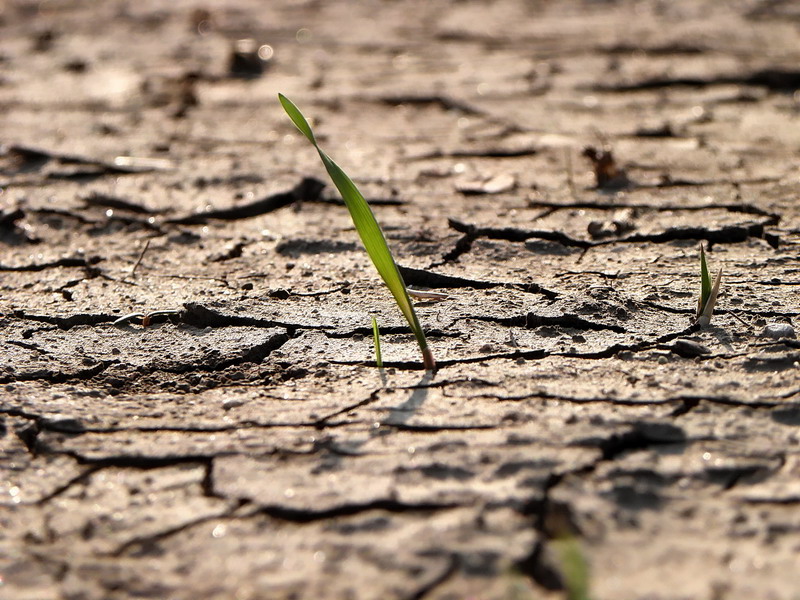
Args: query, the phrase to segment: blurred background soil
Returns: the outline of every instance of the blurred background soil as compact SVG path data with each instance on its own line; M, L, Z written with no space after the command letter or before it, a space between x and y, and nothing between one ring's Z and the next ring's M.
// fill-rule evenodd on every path
M800 380L798 344L800 83L800 4L782 0L497 0L239 1L5 0L0 8L0 597L18 600L155 598L286 599L800 599ZM424 374L413 338L370 265L349 219L316 157L279 107L278 91L293 99L313 122L320 144L353 177L372 204L409 284L447 294L443 301L419 300L418 311L441 369ZM701 242L713 272L723 269L722 293L710 328L694 327ZM374 365L370 316L381 322L385 370Z

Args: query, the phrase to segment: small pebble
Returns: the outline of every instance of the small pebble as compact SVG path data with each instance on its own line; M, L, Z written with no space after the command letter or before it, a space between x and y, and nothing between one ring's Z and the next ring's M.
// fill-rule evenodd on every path
M787 323L768 323L760 333L760 337L764 337L776 339L785 338L796 338L796 334L793 326Z
M711 354L711 350L705 346L695 341L683 338L675 340L671 347L672 352L686 358L692 358L707 354Z
M228 410L244 405L246 402L246 400L239 398L229 398L224 401L222 406L223 410Z

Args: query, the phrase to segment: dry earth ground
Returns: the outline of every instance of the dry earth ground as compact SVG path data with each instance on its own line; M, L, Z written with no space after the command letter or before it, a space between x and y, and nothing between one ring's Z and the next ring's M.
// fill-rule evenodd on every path
M566 597L565 535L591 564L592 599L800 599L800 347L789 326L799 318L800 9L795 1L702 1L238 1L8 0L0 6L0 393L0 597L17 600L196 599L538 599ZM314 121L324 148L351 173L370 199L411 284L448 293L448 299L418 305L440 368L433 377L420 371L416 346L369 263L312 150L301 140L275 100L278 90L293 98ZM723 293L711 328L691 327L699 283L697 247L707 242L711 269L724 268ZM599 190L583 148L609 146L626 176ZM369 315L380 320L388 369L374 367ZM250 37L266 61L243 47L234 61L232 43ZM151 319L112 323L126 314L174 311Z

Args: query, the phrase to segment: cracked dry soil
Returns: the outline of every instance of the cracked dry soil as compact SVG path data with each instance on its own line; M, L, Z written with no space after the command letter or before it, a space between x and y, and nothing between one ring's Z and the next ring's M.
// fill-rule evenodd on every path
M471 1L257 2L14 0L0 5L0 253L0 597L18 600L195 599L539 599L568 597L559 538L575 538L591 566L591 599L800 599L800 344L795 338L764 335L765 326L788 333L798 318L800 13L793 1ZM275 99L279 90L295 100L314 121L324 148L351 173L371 201L411 285L448 293L447 300L417 304L441 369L424 375L414 342L360 247L348 215ZM711 270L724 269L723 292L711 328L693 328L700 242L708 244ZM616 162L601 190L582 149L611 147ZM374 367L369 315L381 321L386 370ZM264 59L233 42L247 37Z

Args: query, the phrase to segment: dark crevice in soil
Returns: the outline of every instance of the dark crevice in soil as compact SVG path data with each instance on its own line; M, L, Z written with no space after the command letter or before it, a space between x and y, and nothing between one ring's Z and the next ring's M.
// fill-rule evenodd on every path
M517 567L536 584L547 590L557 591L567 589L562 571L565 566L554 561L548 550L549 545L556 541L563 543L580 538L583 534L577 523L570 505L553 499L552 493L568 475L584 477L594 473L600 464L615 460L626 453L650 448L654 446L682 444L687 442L685 431L677 426L663 422L639 422L631 424L628 430L603 438L594 438L578 441L577 445L597 448L601 453L592 464L564 473L551 473L544 486L542 495L532 500L522 508L521 513L533 517L533 528L542 536L535 543L530 553L517 563Z
M147 536L136 537L121 544L107 555L113 557L121 557L127 553L131 553L133 557L146 552L151 549L160 542L172 536L188 530L198 525L214 520L229 518L229 515L223 514L213 514L197 518L192 520Z
M370 197L365 199L370 206L403 206L409 203L408 201L398 198ZM308 200L305 202L311 202L319 204L327 204L339 206L347 206L341 198L323 196L315 200Z
M165 426L161 425L126 427L81 427L80 433L88 433L101 435L125 432L135 433L170 432L191 434L192 433L220 433L258 429L295 428L316 427L317 421L291 421L276 423L261 423L250 421L243 421L229 425L187 426ZM48 426L47 430L60 431ZM66 433L79 433L73 430Z
M0 264L0 271L17 272L35 272L58 267L72 268L77 267L90 268L103 260L102 258L97 256L91 257L86 257L81 256L77 257L66 257L52 261L40 263L33 263L26 265L13 266Z
M13 316L19 319L46 323L57 326L59 329L68 330L74 327L84 325L95 325L112 322L116 320L118 316L99 314L80 313L66 317L28 314L23 311L14 311Z
M551 356L560 356L590 360L605 358L611 358L622 352L635 352L655 348L665 343L697 331L699 327L695 325L690 325L686 329L661 336L654 340L640 342L632 344L614 344L602 350L591 352L550 352L538 349L530 350L516 350L512 352L489 354L485 355L437 361L437 367L442 367L481 362L499 359L513 360L517 359L530 360L537 360ZM384 362L384 367L389 367L406 370L416 370L422 368L422 363L415 361L398 361L396 362ZM589 325L582 328L589 329L607 330L625 332L613 325L604 325L588 322L583 322ZM360 365L372 367L378 367L374 361L330 361L334 364L349 365ZM568 325L563 326L580 328L577 321L573 321L571 316L566 316ZM485 317L469 317L474 319L501 322L497 318ZM520 321L520 326L524 326L524 321Z
M315 239L295 238L293 239L288 239L277 244L275 251L281 255L293 258L297 258L304 255L308 255L329 254L351 252L357 250L358 246L353 242L349 242L324 239Z
M49 447L39 439L41 434L47 431L63 434L69 436L80 435L89 431L76 419L71 418L61 419L54 419L25 412L21 410L0 408L0 414L6 414L31 420L30 426L14 431L33 456L46 455L62 455L72 457L78 464L92 467L89 471L77 476L72 482L64 485L68 487L95 471L107 467L121 467L143 469L151 469L187 463L207 463L214 457L199 455L180 455L161 457L149 457L134 455L123 455L98 459L92 459L82 456L79 452L58 450ZM221 453L214 456L219 456L225 453Z
M160 234L164 232L158 224L152 223L147 219L116 214L100 219L92 219L66 209L38 208L30 210L31 214L47 217L52 216L74 220L82 225L90 226L89 233L95 235L113 233L117 233L117 231L111 229L110 225L117 223L121 224L126 227L131 226Z
M473 239L483 238L504 240L514 242L522 242L532 239L540 239L557 242L567 247L573 247L587 249L597 245L597 243L573 238L561 232L541 230L529 230L512 227L501 228L491 227L479 227L450 218L448 222L449 226L458 232L471 235Z
M719 179L697 179L673 178L668 174L664 174L660 181L652 183L640 182L630 182L629 190L644 190L689 187L705 187L725 185L734 185L733 180ZM735 185L753 185L769 183L775 183L783 179L779 177L763 177L765 178L744 179L736 180ZM779 219L778 215L769 215L771 218L767 224L776 224ZM635 168L639 165L633 164L629 164L630 168ZM640 168L647 169L647 167L638 167Z
M516 395L482 394L475 397L480 398L490 398L500 402L519 402L536 399L555 400L561 402L580 404L587 404L598 403L619 406L626 406L635 407L640 406L665 404L673 401L671 400L637 400L602 396L590 396L580 397L563 395L547 392L542 390L534 392ZM444 395L451 397L450 395L445 393Z
M41 506L46 504L50 501L65 493L75 486L83 484L86 481L95 473L104 467L92 465L81 473L55 489L41 499L36 503Z
M565 314L557 316L543 316L532 313L506 317L483 316L465 317L469 319L499 324L507 327L536 328L542 326L560 327L585 331L612 331L618 333L626 333L625 328L615 325L592 322L571 314Z
M751 284L769 286L780 286L785 285L796 286L800 286L800 281L792 280L782 280L772 279L774 280L762 281L754 281L756 282L749 281L746 283Z
M23 409L0 406L0 414L4 414L13 417L17 417L31 422L30 424L36 426L32 432L26 432L24 436L19 436L30 451L35 444L36 438L41 431L46 430L69 433L75 433L82 429L77 420L69 418L55 419L29 412ZM14 432L19 433L19 428Z
M696 309L684 309L672 307L647 300L638 301L641 305L661 311L670 313L691 316L696 314ZM723 311L715 308L715 312L718 314Z
M248 241L244 240L240 240L233 244L223 251L214 255L209 258L212 262L223 262L241 257L243 253L244 248L248 245Z
M381 510L392 513L429 513L457 508L462 505L455 503L407 503L389 499L380 499L365 503L344 504L333 508L322 510L305 509L279 505L261 506L258 512L279 520L297 523L308 523L346 516L350 516L376 510Z
M670 418L676 418L685 415L689 413L693 410L700 405L701 400L698 398L687 398L680 400L679 406L674 409L670 414Z
M706 87L722 85L744 85L764 87L771 91L782 92L789 92L800 89L800 71L796 70L768 68L736 75L712 77L668 77L654 78L634 83L606 84L599 84L592 88L597 91L624 92L654 90L676 86L697 87Z
M404 95L388 95L377 98L377 102L391 106L407 105L420 106L428 106L432 105L437 106L445 111L455 111L460 112L466 115L481 116L486 115L485 111L476 108L461 100L442 95L414 95L406 94Z
M744 315L758 318L775 317L789 319L800 316L800 312L764 310L755 310L743 308L731 309L719 308L715 308L714 315L721 315L729 314L738 315ZM687 317L695 315L695 309L688 308L684 309L673 307L648 300L639 300L638 302L644 306L669 313L687 315ZM728 281L727 284L740 284L749 285L763 284L763 282L737 281Z
M218 372L249 363L256 364L263 362L269 355L289 341L293 336L286 333L281 333L272 336L263 343L254 345L238 356L227 358L212 354L204 357L196 362L167 366L157 364L134 369L135 374L122 378L114 376L114 380L120 381L113 386L116 392L137 386L143 375L156 373L181 374L200 372ZM0 376L0 384L24 381L47 381L53 383L61 383L73 381L85 381L95 378L113 365L121 363L116 360L100 362L86 369L75 372L56 372L44 369L20 373L12 373Z
M34 351L41 355L45 355L49 353L48 352L36 344L24 342L16 340L6 340L6 343L20 347L26 349Z
M742 499L742 502L753 505L781 505L785 506L800 505L800 495L793 496L772 498L750 498L746 497Z
M442 274L420 269L397 265L404 280L409 285L438 289L445 288L462 288L485 289L502 288L517 289L529 293L541 294L550 299L555 299L559 294L534 283L526 284L492 282L472 279Z
M110 467L123 468L130 468L142 470L149 470L188 464L207 465L215 458L227 455L234 452L220 452L213 455L192 454L182 455L171 455L159 457L142 456L133 454L112 456L101 458L89 458L82 456L78 452L68 451L66 452L52 452L56 454L61 454L73 457L79 464L91 466L98 469Z
M9 374L0 376L0 384L27 381L46 381L52 383L61 383L73 381L82 381L91 379L104 371L112 365L119 361L102 361L86 369L74 372L60 372L43 369L26 372Z
M563 570L566 566L555 561L548 551L548 547L555 542L564 543L581 538L583 533L577 523L570 505L553 499L553 490L559 486L568 475L585 477L595 472L600 464L615 460L626 453L650 448L654 446L682 444L687 442L685 431L677 426L663 422L639 422L631 424L628 430L603 438L592 438L577 442L577 445L597 448L601 453L592 464L564 473L551 473L544 486L542 495L532 500L522 508L521 513L533 518L533 527L540 535L529 554L515 565L536 584L547 590L558 591L566 589Z
M456 242L452 250L442 255L442 260L431 265L432 268L441 266L458 261L460 257L470 251L476 238L474 232L466 232Z
M441 360L437 360L437 369L443 367L456 365L476 363L498 359L511 359L538 360L551 355L543 350L514 350L516 351L505 353L500 353L455 359ZM423 370L423 365L421 360L419 361L384 361L384 368L394 368L402 370ZM331 361L332 364L345 365L358 365L377 368L377 364L373 361Z
M555 400L561 402L580 404L591 404L595 403L619 406L636 407L671 404L679 404L670 414L671 417L678 417L691 411L702 403L716 404L735 407L745 407L755 409L771 409L785 404L784 400L789 394L778 397L773 401L759 400L749 400L745 401L727 396L693 395L683 395L651 400L639 398L634 399L605 396L591 396L581 397L569 396L543 391L538 391L520 395L505 395L501 396L496 394L477 396L496 399L501 402L516 402L537 399ZM800 392L795 391L790 395L794 395Z
M438 425L418 424L400 423L388 421L382 423L382 426L394 429L400 431L407 431L421 433L433 433L457 431L492 430L497 429L497 424L473 425Z
M596 51L601 54L616 55L628 55L632 54L636 55L657 56L684 55L693 55L702 54L709 51L708 46L681 42L669 43L650 46L644 46L637 44L632 44L625 42L619 42L612 45L597 47Z
M672 445L678 443L685 443L687 438L683 429L668 423L644 423L634 423L631 429L622 433L614 434L610 437L602 440L597 444L590 442L582 445L598 446L602 453L601 461L613 461L619 456L628 452L646 449L656 445Z
M546 543L541 540L537 540L529 554L515 563L515 567L524 575L540 587L546 590L553 591L562 591L566 589L561 575L549 563L545 556L547 551Z
M412 161L431 160L443 158L514 158L534 156L539 153L539 149L532 146L514 147L488 146L480 148L468 148L447 150L437 149L427 152L412 155L405 158L406 161ZM498 120L493 118L492 122L501 123ZM516 130L517 126L511 126L512 129Z
M467 383L474 384L481 383L487 385L492 385L484 380L471 379L448 379L437 381L433 381L420 385L416 385L396 387L389 386L374 390L368 397L345 407L318 418L313 425L319 428L323 428L337 425L327 423L333 418L367 406L377 401L380 397L381 393L402 390L412 390L436 388L445 388L450 385L461 383ZM392 425L390 422L386 425Z
M274 351L280 348L292 338L287 334L279 334L273 336L263 343L255 345L249 349L240 356L221 361L213 365L213 370L223 370L227 368L245 363L260 363ZM195 365L187 365L190 372Z
M348 282L344 282L344 283L334 288L321 290L312 292L295 292L289 289L280 288L269 290L268 295L272 298L283 300L293 297L319 297L341 292L349 293L349 288L351 284Z
M285 328L290 336L294 336L297 331L302 329L315 330L323 330L334 329L334 326L320 325L302 325L266 319L223 314L201 304L192 302L183 304L185 309L180 315L181 322L200 328L210 327L214 328L229 327L248 327L271 328L276 327Z
M372 337L374 333L372 327L357 327L343 331L335 331L325 330L321 332L330 339L350 339L357 335ZM412 338L413 334L410 331L408 326L380 326L380 335L406 335ZM426 337L435 339L438 338L456 338L462 335L457 332L451 332L440 329L432 329L425 332Z
M221 514L206 515L190 521L152 534L131 539L118 546L115 550L111 552L109 556L118 557L132 551L134 555L146 552L154 547L159 542L196 526L210 521L242 518L243 516L237 512L248 503L241 499ZM205 497L219 499L231 503L231 500L216 493L213 488L213 460L208 460L205 464L205 473L201 485ZM252 516L252 514L248 514L243 517Z
M766 472L771 474L777 472L785 463L785 457L782 455L777 457L778 461L774 466L757 465L735 466L723 468L709 468L709 478L721 482L724 491L729 491L736 487L742 481L752 477Z
M14 432L17 437L24 445L29 453L35 457L37 454L37 445L38 437L41 431L41 426L38 419L35 419L25 425L15 428ZM14 415L18 417L23 415Z
M726 309L715 309L715 314L727 314L744 315L756 318L772 317L783 318L789 320L800 316L800 312L792 311L779 311L769 310L747 309L738 308L734 310ZM787 339L785 343L792 343L792 340ZM748 281L747 285L751 285Z
M205 466L203 479L201 483L201 487L203 491L203 495L208 498L222 498L214 489L214 466L213 459L206 462Z
M683 330L667 334L650 341L644 341L632 344L615 344L602 351L581 353L577 352L567 352L553 353L554 356L561 356L586 359L609 358L613 357L621 352L635 352L654 348L660 345L695 332L700 328L696 325L691 325Z
M429 582L423 584L415 592L403 598L409 600L424 600L439 587L446 583L459 569L461 562L460 554L453 553L448 555L448 560L446 565L439 574L435 575Z
M739 243L744 242L751 238L765 239L774 248L778 248L779 242L777 236L766 238L764 228L766 223L753 223L740 225L729 225L718 228L698 227L680 227L670 228L661 233L645 234L634 234L621 239L598 242L597 246L617 242L624 243L635 243L644 242L661 243L684 240L705 240L709 245Z
M280 348L293 337L285 333L281 333L272 336L261 344L254 345L238 356L226 358L211 354L195 362L186 363L172 366L165 366L153 365L146 368L140 368L136 370L137 376L156 373L166 373L179 375L203 372L207 373L224 371L232 367L243 365L249 363L257 364L263 362L271 353ZM130 378L125 382L130 386L136 386L136 378Z
M692 409L694 405L704 402L726 406L745 407L752 409L771 409L785 404L785 398L781 396L776 396L775 399L765 400L763 397L757 400L753 399L749 399L745 401L728 396L682 395L669 399L672 401L679 401Z
M531 552L515 563L515 567L537 585L544 589L552 591L560 591L566 588L563 578L557 567L547 556L547 545L548 541L573 532L564 529L578 530L574 525L574 520L570 518L569 507L557 502L552 499L552 492L563 480L564 474L551 472L544 483L541 496L533 499L523 506L520 511L523 515L532 518L533 529L539 534L539 538L535 540Z
M593 242L573 238L561 232L556 231L530 230L513 227L479 227L448 218L449 225L458 232L472 235L473 239L484 238L502 240L513 242L522 242L532 239L540 239L557 242L566 247L586 249L618 243L640 243L644 242L659 243L686 240L704 240L710 245L717 244L740 243L752 238L765 239L774 249L781 243L777 235L764 233L765 223L757 223L723 226L719 228L697 227L674 227L659 233L645 234L635 234L620 238Z
M254 202L229 208L204 212L164 221L170 224L204 224L211 220L236 220L249 218L269 213L284 207L298 202L318 200L325 184L316 178L306 177L292 189L287 192L278 193Z
M148 208L142 205L125 199L95 191L88 195L81 197L86 206L93 207L110 208L116 210L122 210L138 214L148 215L157 214L160 212Z
M528 206L532 208L544 208L549 209L550 213L561 210L587 209L592 210L622 210L626 209L663 212L700 212L708 210L724 210L735 213L751 214L770 218L764 225L776 225L780 220L781 216L770 212L753 205L732 203L726 204L680 205L663 205L644 203L608 201L599 202L589 201L559 202L539 201L529 201Z
M55 163L54 167L45 174L47 179L73 179L92 178L108 174L123 174L140 173L155 170L150 168L124 166L113 161L105 161L30 147L23 145L15 144L4 147L0 153L5 160L7 167L2 169L2 174L13 175L39 172L49 163Z
M329 425L326 423L333 418L353 411L368 405L378 400L383 389L376 389L368 397L358 402L348 405L348 406L318 418L314 425L318 428L323 428Z
M52 216L61 218L72 219L83 225L97 225L98 221L86 217L76 212L73 212L69 210L56 208L37 208L33 209L29 209L29 212L34 215L47 217Z
M41 243L42 240L28 232L25 227L19 224L26 218L26 212L19 208L5 210L0 207L0 243L16 246L27 244L35 245Z

